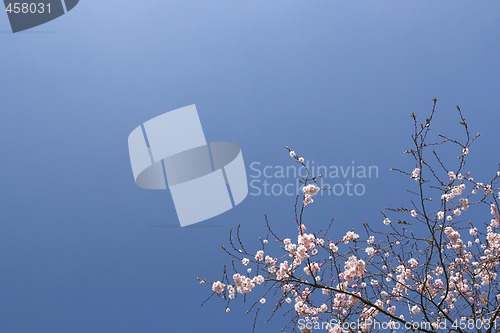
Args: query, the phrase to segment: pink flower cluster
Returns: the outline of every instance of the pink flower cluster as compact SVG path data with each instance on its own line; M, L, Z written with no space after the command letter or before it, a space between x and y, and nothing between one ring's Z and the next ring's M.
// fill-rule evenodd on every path
M318 193L320 189L317 185L313 184L309 184L305 186L302 188L304 195L303 205L304 207L314 202L314 201L312 198L314 195Z
M339 277L350 283L351 282L357 277L361 278L364 276L365 272L365 265L366 267L365 261L362 260L353 255L348 258L344 265L344 272L340 273Z

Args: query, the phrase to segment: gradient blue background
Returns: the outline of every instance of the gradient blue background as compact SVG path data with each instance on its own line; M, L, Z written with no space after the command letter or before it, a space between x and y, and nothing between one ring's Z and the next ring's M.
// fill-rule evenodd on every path
M196 103L208 141L232 141L241 145L247 165L254 161L272 165L292 163L283 147L285 143L318 164L367 164L380 166L380 177L366 182L367 194L363 197L324 197L318 200L307 215L310 226L322 226L335 216L338 235L365 222L380 223L380 209L406 200L407 181L387 170L392 166L412 166L401 154L410 145L411 111L426 116L436 95L439 99L438 123L445 130L455 128L454 105L461 104L474 130L483 134L473 150L470 167L479 179L494 174L498 160L498 132L500 96L500 1L419 1L252 0L112 1L82 0L74 10L55 21L23 33L11 34L6 14L0 13L0 154L0 333L216 332L250 331L253 317L242 314L247 307L235 304L230 314L224 313L224 303L216 300L201 308L200 304L211 291L197 284L195 276L218 279L227 260L219 246L227 243L228 228L243 223L251 246L264 227L263 216L266 212L275 226L283 232L293 225L291 197L250 197L234 210L194 227L180 229L169 192L139 190L133 181L128 158L127 135L139 124L171 109ZM258 325L258 332L276 332L284 323L278 318L266 326Z

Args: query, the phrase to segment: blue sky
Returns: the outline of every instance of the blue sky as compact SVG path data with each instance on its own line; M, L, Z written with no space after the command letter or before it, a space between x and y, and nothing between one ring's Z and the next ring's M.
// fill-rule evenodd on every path
M83 0L73 11L54 21L23 33L11 34L6 14L0 14L0 94L1 148L0 227L0 329L1 333L158 332L240 331L241 326L251 328L252 318L243 314L246 307L234 305L230 314L224 313L224 303L215 301L203 307L198 306L210 292L196 283L195 275L217 280L227 259L219 248L227 242L228 229L241 223L248 234L249 248L263 229L265 213L279 230L294 232L290 197L249 196L239 207L195 227L180 229L169 192L140 190L133 182L126 140L131 130L148 119L178 107L196 103L208 141L233 141L241 146L247 167L254 161L266 165L287 165L292 162L283 147L288 144L307 158L324 165L348 165L353 163L379 166L379 177L365 181L367 193L361 197L321 197L307 214L311 225L320 226L335 217L339 234L366 221L378 223L382 208L405 200L407 181L387 170L393 166L412 166L402 153L410 145L411 113L426 115L431 109L433 96L439 99L437 124L444 131L455 131L454 106L460 103L474 130L483 133L471 155L470 167L479 179L494 174L498 160L498 132L500 96L500 3L496 1L415 1L255 0L111 1ZM275 331L284 324L279 319L259 328L259 332Z

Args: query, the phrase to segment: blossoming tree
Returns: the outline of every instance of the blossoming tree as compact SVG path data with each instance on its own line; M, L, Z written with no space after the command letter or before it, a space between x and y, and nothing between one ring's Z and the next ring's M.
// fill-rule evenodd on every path
M330 238L331 223L322 230L313 231L306 228L304 212L312 207L314 195L321 191L328 191L315 185L319 176L309 174L301 180L303 184L302 193L297 198L295 213L296 232L286 237L276 235L266 217L268 233L261 240L261 246L253 251L246 249L240 235L240 227L230 233L230 248L223 247L232 263L224 268L223 279L215 282L199 279L200 283L211 285L213 293L226 301L226 311L230 310L230 304L240 298L251 304L249 311L255 311L254 331L260 303L273 302L275 306L269 318L281 310L289 319L283 326L284 331L310 332L317 329L331 333L350 332L496 332L500 326L500 224L498 196L499 170L488 184L475 180L465 166L471 145L480 136L471 134L461 109L457 106L463 138L457 139L432 132L431 126L436 114L436 98L430 116L421 123L413 113L414 131L412 138L412 148L404 152L413 158L415 165L413 170L392 169L402 174L413 183L415 198L408 207L384 208L379 225L365 224L361 231L350 230L340 239ZM436 150L445 148L457 153L458 159L444 161ZM467 217L474 206L485 221L472 222ZM304 159L287 147L290 156L307 170ZM250 301L249 293L258 294L256 301Z

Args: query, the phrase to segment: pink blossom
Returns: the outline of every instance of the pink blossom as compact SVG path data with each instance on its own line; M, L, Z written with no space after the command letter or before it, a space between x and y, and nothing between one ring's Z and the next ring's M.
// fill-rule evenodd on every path
M218 281L217 281L212 284L212 290L217 293L222 293L224 290L225 286L222 282Z
M413 268L418 266L418 261L416 259L412 258L408 261L408 262L410 266L411 267Z
M314 200L313 200L311 195L307 194L305 194L303 202L303 205L304 207L314 202Z
M258 250L255 256L255 260L262 261L264 258L264 252L263 250L259 250L259 252Z
M329 247L332 252L334 253L338 251L338 248L335 243L331 242L330 244L329 242Z
M419 168L415 168L412 173L411 176L413 179L418 180L419 174L420 174L420 170Z
M351 241L354 241L358 239L359 237L359 235L358 234L353 232L354 231L348 231L344 237L343 237L342 241L347 244L348 243Z

